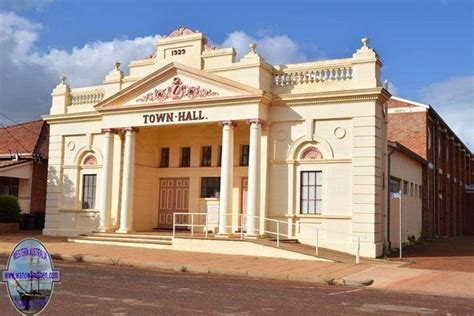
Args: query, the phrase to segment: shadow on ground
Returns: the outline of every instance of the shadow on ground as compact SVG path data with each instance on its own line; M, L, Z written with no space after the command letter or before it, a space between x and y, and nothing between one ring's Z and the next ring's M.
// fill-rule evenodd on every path
M469 272L474 272L474 236L457 236L459 237L445 238L432 241L424 241L420 244L414 245L403 249L403 257L412 263L406 267L414 268L436 270L456 271ZM398 257L398 252L395 252L392 256L393 258Z

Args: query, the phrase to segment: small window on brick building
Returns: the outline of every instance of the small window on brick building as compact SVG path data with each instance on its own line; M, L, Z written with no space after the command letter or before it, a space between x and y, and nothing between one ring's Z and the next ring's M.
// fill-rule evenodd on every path
M410 196L413 197L414 197L414 184L412 183L410 183Z
M165 148L161 148L160 166L162 168L168 168L169 166L169 148L167 147Z
M181 150L181 161L180 166L183 167L190 167L191 153L191 148L189 147L182 147Z
M431 135L432 137L431 132L431 128L428 128L427 131L428 148L430 151L431 147L432 139Z
M249 145L242 145L241 148L240 162L240 166L248 166L249 164Z
M403 194L408 194L408 189L409 191L408 185L409 187L409 182L407 181L403 181Z
M203 146L201 149L201 167L207 167L211 166L212 148L211 146Z
M422 186L419 186L419 198L422 199Z

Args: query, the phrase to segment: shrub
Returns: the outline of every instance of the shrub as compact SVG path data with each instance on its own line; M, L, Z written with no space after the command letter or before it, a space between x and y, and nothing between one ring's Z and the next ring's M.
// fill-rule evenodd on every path
M3 223L18 223L20 220L21 215L21 210L18 201L15 197L4 195L0 195L0 222Z

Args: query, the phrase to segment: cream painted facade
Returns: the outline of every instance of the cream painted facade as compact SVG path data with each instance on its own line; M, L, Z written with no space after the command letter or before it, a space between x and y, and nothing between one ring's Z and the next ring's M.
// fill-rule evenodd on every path
M414 236L420 238L422 231L422 190L427 189L422 187L423 181L423 165L421 156L416 159L410 156L389 144L389 150L393 150L390 156L390 175L392 179L398 182L402 192L401 197L402 205L401 209L402 221L401 229L402 243L406 242L410 236ZM396 198L390 198L390 232L390 243L392 248L399 248L400 242L400 199ZM417 155L413 153L412 154L415 158Z
M383 182L386 165L386 110L383 105L390 96L382 87L380 77L381 60L364 38L361 46L350 58L275 66L268 64L259 54L255 45L251 45L248 53L237 61L234 48L215 48L209 46L203 34L180 28L157 42L155 56L129 63L129 75L124 75L118 62L100 86L70 89L64 77L53 91L51 112L43 118L50 124L49 170L45 235L74 235L96 231L130 232L151 230L159 225L160 211L160 189L167 179L185 179L185 197L187 212L205 212L213 205L218 208L219 214L215 229L223 236L240 230L240 214L243 208L247 214L243 229L248 237L270 234L277 229L271 219L284 222L279 229L304 243L314 244L315 231L318 227L320 245L352 253L360 237L361 255L373 257L382 255L385 232L386 195ZM302 214L302 179L304 171L321 172L308 174L308 178L316 176L318 188L312 182L307 192L314 200L313 190L318 193L318 204L312 200L305 205L310 214ZM84 175L96 175L96 195L94 209L83 208ZM219 197L201 199L201 182L203 177L220 177ZM212 146L211 166L200 167L202 146ZM181 147L191 147L190 167L180 167ZM161 148L169 148L169 168L160 168ZM248 166L240 166L242 145L249 145ZM244 197L243 180L247 183ZM311 213L317 206L318 212Z

